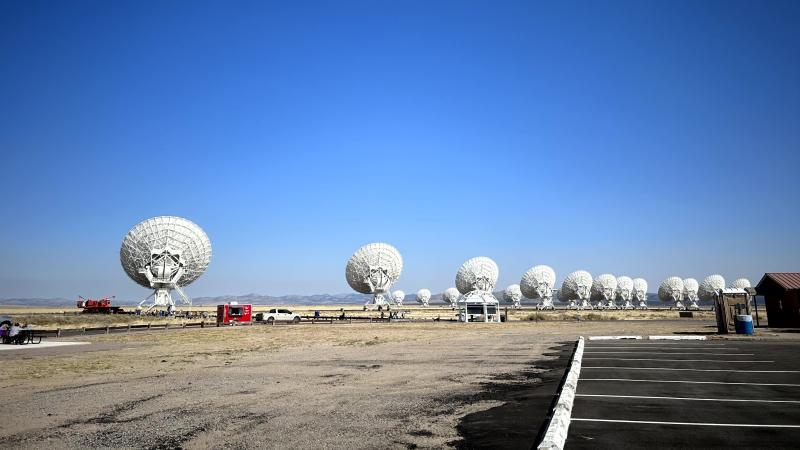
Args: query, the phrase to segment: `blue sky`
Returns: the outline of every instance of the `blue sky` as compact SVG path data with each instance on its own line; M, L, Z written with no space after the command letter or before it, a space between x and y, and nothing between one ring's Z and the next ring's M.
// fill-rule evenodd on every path
M800 180L800 2L705 1L557 2L264 2L0 1L0 186L0 298L115 294L131 300L148 294L128 279L117 262L120 239L138 221L157 215L181 215L196 222L208 232L215 250L210 269L186 291L191 295L347 292L344 263L357 246L374 241L392 242L404 256L406 266L397 287L411 293L424 286L437 293L452 285L458 266L471 256L491 256L500 266L499 288L515 282L533 264L554 266L559 281L576 269L647 277L652 288L669 275L701 277L718 272L730 279L744 275L756 281L764 271L800 271Z

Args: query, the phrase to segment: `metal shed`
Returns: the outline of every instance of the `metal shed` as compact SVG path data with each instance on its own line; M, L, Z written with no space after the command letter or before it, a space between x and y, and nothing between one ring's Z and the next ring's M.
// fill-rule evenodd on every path
M764 297L766 306L769 326L775 328L800 328L800 273L782 272L766 273L755 287L757 295Z

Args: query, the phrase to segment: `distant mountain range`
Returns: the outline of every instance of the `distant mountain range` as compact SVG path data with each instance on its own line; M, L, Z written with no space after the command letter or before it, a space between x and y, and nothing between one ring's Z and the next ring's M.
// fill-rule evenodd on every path
M194 305L216 305L233 301L245 304L268 305L286 305L290 304L305 305L350 304L362 304L370 300L370 295L354 293L336 294L294 295L274 296L251 293L252 294L197 297L192 299ZM0 305L13 306L46 307L74 307L76 299L69 299L61 297L53 298L8 298L0 299ZM662 304L655 293L648 293L648 304ZM431 297L430 303L443 303L441 294L436 294ZM416 294L408 294L404 303L411 304L416 302ZM137 302L125 301L119 301L114 305L123 306L135 306ZM502 302L502 292L498 291L493 294ZM527 304L531 301L523 301Z

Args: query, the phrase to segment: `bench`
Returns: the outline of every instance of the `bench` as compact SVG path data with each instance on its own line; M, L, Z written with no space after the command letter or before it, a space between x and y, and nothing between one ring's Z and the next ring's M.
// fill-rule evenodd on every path
M12 337L8 336L4 336L2 343L14 345L37 344L41 343L42 338L46 337L47 333L43 331L33 330L21 330L17 336Z

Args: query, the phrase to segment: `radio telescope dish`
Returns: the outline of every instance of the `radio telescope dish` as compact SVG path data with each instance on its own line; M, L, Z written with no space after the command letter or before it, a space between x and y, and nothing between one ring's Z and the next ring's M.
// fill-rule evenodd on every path
M520 287L522 295L526 298L533 299L541 299L542 301L537 305L537 309L554 309L553 300L553 291L556 281L556 275L554 270L550 267L546 265L536 265L524 273L520 282Z
M591 274L587 271L579 270L569 274L562 283L561 292L561 296L570 302L568 308L585 309L594 309L589 301L591 289L593 282Z
M625 276L621 276L616 278L617 284L616 293L617 297L621 303L621 308L626 310L630 309L634 309L633 303L631 302L633 294L633 289L634 285L633 280L629 277Z
M465 295L470 292L478 290L491 293L495 286L499 275L499 269L496 263L491 259L487 257L476 257L468 260L461 266L456 275L456 286L459 292Z
M698 294L699 284L697 280L693 278L687 278L683 280L684 289L683 287L683 296L686 301L689 302L687 309L692 310L699 310L698 299L699 301Z
M386 243L370 243L359 248L348 260L346 268L346 279L351 288L357 292L367 294L373 294L373 299L366 305L386 305L385 294L389 293L391 287L397 280L401 273L403 265L402 257L396 248Z
M402 306L405 298L405 292L401 290L395 290L391 295L393 301L396 305L401 306Z
M505 301L512 304L513 308L520 308L520 302L523 296L519 284L512 284L505 289L503 293L503 297Z
M617 285L617 280L615 276L611 274L602 274L594 278L591 289L591 298L597 301L596 308L601 309L607 308L610 309L617 309L616 305L614 301Z
M443 294L443 300L448 303L452 306L456 306L460 294L457 288L451 287L446 290Z
M705 278L700 284L698 292L698 295L701 300L712 301L716 298L718 291L725 288L725 279L720 275L714 274Z
M186 219L172 216L158 216L141 222L133 227L123 238L120 250L120 259L123 269L131 279L140 285L155 290L152 294L140 303L140 307L152 297L154 299L148 310L156 306L166 306L170 311L175 305L171 295L172 290L176 290L184 303L191 305L191 300L181 289L200 277L209 265L212 253L210 240L204 231L196 224Z
M684 286L681 278L673 276L664 280L659 287L658 294L660 300L664 302L675 302L674 306L678 309L683 309L682 299Z
M633 297L634 301L638 302L638 309L647 309L647 295L648 285L646 280L642 278L635 278L633 281Z
M459 268L456 277L456 287L462 295L458 301L460 311L459 316L459 321L466 322L479 320L485 322L500 322L500 317L498 310L499 303L492 293L499 275L498 265L491 259L487 257L476 257L468 260Z
M750 288L751 284L749 280L745 278L741 278L737 279L731 283L730 288L737 289L741 289Z
M416 298L417 302L421 304L424 307L428 307L431 296L431 291L427 289L420 289L416 294Z

